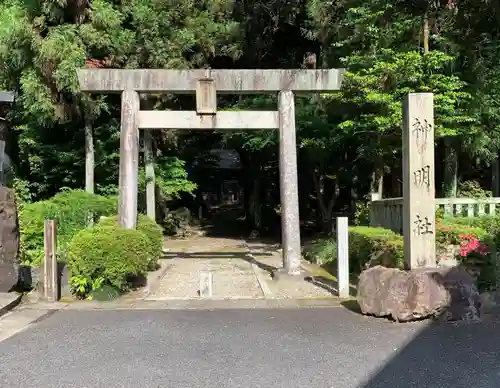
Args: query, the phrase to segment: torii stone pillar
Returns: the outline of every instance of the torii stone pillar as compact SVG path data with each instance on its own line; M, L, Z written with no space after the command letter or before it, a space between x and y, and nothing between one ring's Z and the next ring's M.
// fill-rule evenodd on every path
M294 93L335 91L340 89L343 69L314 70L151 70L86 69L77 71L82 92L99 92L122 93L122 120L121 133L119 201L119 222L123 227L132 228L136 227L137 207L138 145L138 129L241 130L279 129L280 150L280 181L282 216L283 274L296 275L301 272L301 252L297 176L297 162ZM216 93L235 94L279 93L278 111L217 111ZM140 92L149 93L169 92L174 93L196 93L197 111L139 111L139 96Z

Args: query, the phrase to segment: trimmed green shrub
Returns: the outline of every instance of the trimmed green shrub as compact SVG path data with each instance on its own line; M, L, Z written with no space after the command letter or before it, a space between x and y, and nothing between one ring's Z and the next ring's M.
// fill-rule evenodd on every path
M400 235L388 229L379 227L359 226L349 228L350 271L360 273L366 266L383 265L389 267L402 268L404 265L403 236Z
M373 266L379 264L391 267L403 267L404 262L403 251L403 236L385 228L362 226L349 227L349 261L351 273L359 273L367 266ZM318 239L304 251L304 256L309 260L318 264L332 266L336 264L336 242L334 238Z
M150 254L151 260L148 264L148 270L155 270L158 264L158 260L163 256L163 246L164 238L162 229L156 222L146 215L140 214L138 216L136 228L147 236L149 243L148 249ZM98 226L113 226L117 224L117 216L112 217L107 217L100 220Z
M323 238L315 241L311 243L311 244L304 248L303 255L305 259L313 263L320 265L330 264L336 262L337 248L336 240L333 238Z
M58 252L58 259L66 262L66 253L68 244L76 233L87 226L90 222L94 222L102 216L110 215L116 213L116 199L108 198L93 194L89 194L82 190L72 190L60 193L48 200L26 204L19 213L19 220L21 236L21 260L25 265L38 266L43 262L43 238L44 220L52 219L56 221Z
M150 253L150 241L144 233L135 229L125 229L118 226L101 226L103 225L84 229L77 233L72 239L68 249L69 266L71 275L71 286L74 293L81 297L85 296L93 290L100 289L105 284L115 287L122 292L130 289L130 282L133 277L143 276L146 272L148 264L151 260Z

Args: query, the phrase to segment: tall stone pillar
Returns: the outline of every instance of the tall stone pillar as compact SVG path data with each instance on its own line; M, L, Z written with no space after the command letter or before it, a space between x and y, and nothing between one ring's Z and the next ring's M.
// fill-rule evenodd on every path
M121 96L121 123L120 146L119 185L118 218L118 222L122 227L132 229L136 227L137 217L137 210L139 149L138 112L139 114L140 106L139 94L135 91L129 90L124 90Z
M435 230L435 189L434 132L434 118L433 93L411 93L404 99L403 114L403 222L405 268L408 269L436 267Z
M281 221L283 256L283 271L289 275L295 275L300 274L301 264L301 251L300 228L299 209L298 190L296 137L294 95L292 91L280 91L279 96L279 157L280 179Z

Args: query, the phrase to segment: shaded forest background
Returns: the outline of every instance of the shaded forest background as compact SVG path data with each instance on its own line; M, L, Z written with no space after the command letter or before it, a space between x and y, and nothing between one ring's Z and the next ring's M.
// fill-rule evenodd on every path
M25 203L49 198L65 187L86 189L104 195L115 195L118 181L120 96L86 96L79 92L75 69L86 67L109 68L309 68L346 68L344 86L340 92L297 98L297 116L301 220L319 230L329 230L334 214L361 215L369 193L375 191L386 197L401 196L401 101L407 92L434 92L436 108L436 190L439 197L499 194L498 156L500 145L500 82L499 9L496 3L484 0L393 0L292 0L288 1L174 0L0 0L0 89L16 92L16 102L5 115L9 126L1 127L0 138L7 138L14 171L12 178L18 195ZM225 133L154 131L158 193L170 207L186 202L186 193L198 194L214 186L222 174L214 168L212 149L236 149L243 168L235 173L244 191L246 219L254 229L270 232L279 229L278 135L272 131ZM217 99L221 109L276 109L277 99L273 96L224 96ZM194 109L194 96L151 95L143 97L143 105L156 109ZM141 169L141 190L146 185Z

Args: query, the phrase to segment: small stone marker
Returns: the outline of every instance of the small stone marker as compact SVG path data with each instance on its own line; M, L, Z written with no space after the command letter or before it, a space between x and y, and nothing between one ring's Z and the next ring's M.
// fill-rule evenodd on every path
M436 267L435 234L435 189L434 172L435 168L434 153L434 126L433 93L409 93L404 100L403 114L403 224L405 269Z
M45 220L44 225L44 251L45 255L44 266L44 297L53 303L59 299L58 274L57 256L56 254L57 250L56 239L56 224L54 220Z
M212 297L213 293L213 272L211 271L200 271L200 284L199 293L200 297Z
M338 294L339 298L348 299L350 294L349 285L349 260L348 237L348 217L337 217L337 243L338 287Z

